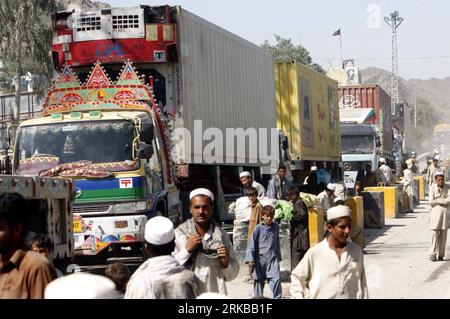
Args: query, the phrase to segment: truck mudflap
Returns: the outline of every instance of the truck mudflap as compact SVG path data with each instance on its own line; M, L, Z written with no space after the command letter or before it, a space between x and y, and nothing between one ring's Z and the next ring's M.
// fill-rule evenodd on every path
M74 215L73 220L74 242L74 255L96 255L105 250L110 246L119 244L123 245L142 242L144 241L144 232L147 219L146 215L119 216L85 217L78 215Z

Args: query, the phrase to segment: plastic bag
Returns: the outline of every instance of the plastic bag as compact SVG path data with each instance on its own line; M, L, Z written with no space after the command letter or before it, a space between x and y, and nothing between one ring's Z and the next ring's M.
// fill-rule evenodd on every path
M252 209L252 205L248 197L244 196L239 198L229 206L229 213L235 216L235 220L240 221L249 221L251 214Z
M318 205L320 201L318 197L318 196L312 194L300 192L299 197L300 195L300 197L308 208L311 207Z
M275 219L280 219L289 221L292 219L293 215L293 206L290 202L283 200L278 200L277 204L275 208Z

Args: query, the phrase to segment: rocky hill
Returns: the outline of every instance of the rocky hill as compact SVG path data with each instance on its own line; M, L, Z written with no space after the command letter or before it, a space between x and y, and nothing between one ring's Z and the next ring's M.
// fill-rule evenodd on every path
M399 92L401 100L413 104L415 99L420 99L425 101L431 105L433 109L450 114L450 77L443 79L438 79L434 78L427 80L422 80L416 79L406 80L400 77L399 80ZM384 90L390 94L390 72L385 70L373 67L370 67L362 70L362 83L377 84L381 86Z
M63 10L67 9L71 7L90 8L108 8L111 6L108 4L96 1L86 0L56 0L58 10Z
M415 144L416 150L431 151L433 143L432 138L434 125L441 123L450 122L450 77L442 79L433 78L428 80L422 80L416 79L406 80L399 77L399 88L400 100L409 104L411 112L411 120L413 121L414 117L414 103L417 102L417 126L411 132L413 140L417 142ZM363 83L380 85L390 95L390 72L379 68L370 67L361 71ZM414 123L411 123L412 128Z

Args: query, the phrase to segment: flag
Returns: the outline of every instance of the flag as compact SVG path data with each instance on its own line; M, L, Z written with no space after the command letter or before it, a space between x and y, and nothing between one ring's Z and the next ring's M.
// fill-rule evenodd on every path
M336 36L341 35L341 30L339 29L335 31L332 35L332 36Z

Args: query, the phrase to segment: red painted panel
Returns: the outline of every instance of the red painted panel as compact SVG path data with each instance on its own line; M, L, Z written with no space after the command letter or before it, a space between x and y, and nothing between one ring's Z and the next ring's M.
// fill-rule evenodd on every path
M171 62L167 60L168 58L167 45L175 43L174 42L152 41L147 41L144 38L140 39L129 39L105 40L101 40L78 42L74 42L70 43L71 60L67 61L68 66L73 66L90 65L96 62L97 60L103 63L122 63L128 59L134 62ZM51 50L59 52L58 64L57 67L62 68L64 64L64 57L61 53L62 49L62 45L53 45ZM164 59L155 60L154 51L164 51Z
M382 127L385 133L383 137L383 142L387 149L392 149L392 125L391 104L390 97L379 85L353 85L351 86L341 86L338 91L339 101L339 107L344 107L342 106L358 108L373 108L375 113L373 120L368 121L368 124L376 124L379 128L383 119ZM343 101L345 101L346 105L342 105Z

